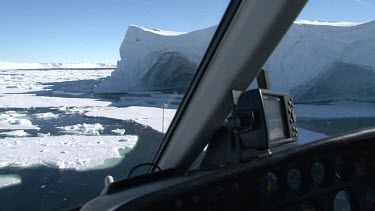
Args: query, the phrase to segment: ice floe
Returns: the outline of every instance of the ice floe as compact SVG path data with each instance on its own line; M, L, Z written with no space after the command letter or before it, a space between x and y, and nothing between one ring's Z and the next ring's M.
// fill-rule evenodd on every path
M115 134L124 135L126 130L124 129L114 129L116 130L111 130L111 132Z
M84 124L68 125L70 126L56 127L66 133L72 134L83 135L87 135L92 136L92 135L96 136L100 135L100 131L104 130L104 128L100 123L90 124L82 123Z
M20 177L18 175L14 174L8 174L6 175L0 175L0 189L3 188L10 186L16 185L21 183L22 181Z
M165 133L171 122L176 112L176 109L164 109L164 121L163 120L163 109L161 108L148 107L134 106L124 108L108 107L99 109L95 111L91 111L84 114L87 116L96 117L102 117L114 119L125 120L131 120L143 125L148 126L160 132L164 132ZM164 126L161 124L164 122Z
M32 122L27 118L26 114L14 111L5 111L4 113L0 113L0 129L11 130L39 130L40 128L32 124Z
M54 119L59 118L59 115L57 114L55 114L51 112L47 112L45 113L38 113L33 115L35 118L40 119Z

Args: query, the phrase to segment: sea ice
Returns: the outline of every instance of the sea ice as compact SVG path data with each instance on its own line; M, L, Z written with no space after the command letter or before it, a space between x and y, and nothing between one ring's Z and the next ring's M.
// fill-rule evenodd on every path
M65 169L85 170L99 167L101 165L108 159L117 158L121 158L120 149L130 150L134 148L139 137L130 135L122 136L87 136L65 135L63 136L35 137L19 138L5 138L0 141L1 154L0 159L0 168L8 166L13 167L25 167L43 165L54 168ZM128 140L126 142L120 141L124 139Z

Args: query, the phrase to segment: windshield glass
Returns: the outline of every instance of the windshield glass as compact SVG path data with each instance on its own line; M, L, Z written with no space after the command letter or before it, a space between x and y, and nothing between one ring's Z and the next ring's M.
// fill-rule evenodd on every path
M345 0L341 1L331 0L316 0L309 1L301 13L266 63L264 69L268 72L272 91L288 93L293 97L296 112L299 137L299 143L307 143L318 139L368 127L375 125L375 59L374 55L375 49L374 35L375 31L375 2L367 0Z
M230 0L180 1L130 1L116 0L104 1L74 0L60 1L38 0L34 1L0 0L0 15L0 150L0 186L1 210L62 210L78 207L94 197L98 196L104 187L104 178L110 174L115 180L126 178L133 167L139 164L151 162L215 32L216 28ZM133 175L144 173L148 166L134 170Z

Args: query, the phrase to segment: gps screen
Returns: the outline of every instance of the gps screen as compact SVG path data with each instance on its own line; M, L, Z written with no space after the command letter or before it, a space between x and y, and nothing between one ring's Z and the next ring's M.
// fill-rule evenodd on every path
M264 108L266 116L268 129L269 139L270 141L274 141L286 137L285 130L285 125L283 120L282 103L281 99L277 97L264 95L263 97L264 103Z

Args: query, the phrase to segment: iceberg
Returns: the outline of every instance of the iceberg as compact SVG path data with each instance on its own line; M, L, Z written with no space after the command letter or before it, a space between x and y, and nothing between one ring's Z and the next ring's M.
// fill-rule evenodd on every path
M297 20L292 26L264 66L269 73L272 90L292 93L297 102L302 102L328 100L375 100L375 74L374 70L375 61L372 57L375 46L373 35L375 31L375 21L366 23L334 22L326 22ZM133 25L130 25L120 48L120 60L111 75L95 88L96 93L119 93L135 91L172 89L185 88L189 85L215 31L216 26L188 33L184 33L147 29Z
M117 69L112 72L111 76L106 78L99 86L95 88L95 92L100 93L122 93L131 91L152 90L158 90L174 88L182 88L187 87L192 79L201 60L215 31L216 26L188 33L164 31L162 30L151 30L130 24L120 48L120 55L121 59L117 64Z

